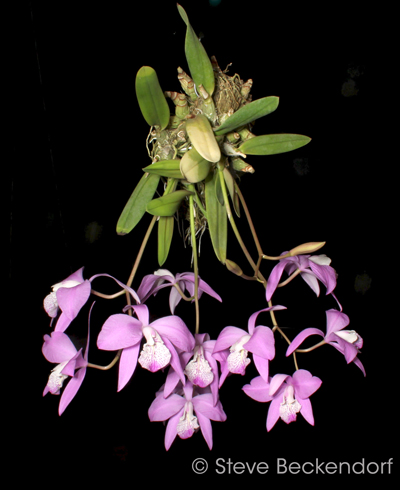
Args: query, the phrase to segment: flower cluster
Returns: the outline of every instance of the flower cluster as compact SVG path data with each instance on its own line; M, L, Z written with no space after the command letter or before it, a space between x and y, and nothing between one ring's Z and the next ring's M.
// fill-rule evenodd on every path
M200 429L209 448L213 448L211 421L226 421L226 416L220 400L220 390L227 377L234 374L245 375L246 368L252 360L259 375L243 386L244 393L258 402L270 402L267 419L267 431L271 430L280 417L287 424L295 421L299 412L311 426L314 420L310 397L321 385L322 381L307 370L297 368L293 375L278 373L270 377L270 363L275 357L275 332L278 327L258 324L260 314L286 310L282 305L269 306L250 315L246 330L235 326L225 326L214 341L208 333L193 335L180 317L174 314L150 321L149 308L144 302L161 289L170 286L170 309L173 314L185 290L189 291L191 302L195 291L193 274L187 273L172 275L168 270L160 270L143 278L137 292L107 274L96 275L87 280L83 280L83 269L79 269L65 280L52 287L53 291L44 299L44 309L51 318L51 326L55 323L53 333L44 336L43 353L48 362L57 364L52 370L43 393L61 395L59 409L60 416L76 394L82 383L88 367L97 367L88 362L89 330L85 352L77 350L65 332L89 298L92 290L91 284L98 276L112 278L137 304L127 306L119 313L113 314L104 322L97 338L97 347L101 350L116 352L119 360L118 391L126 387L138 365L151 372L168 369L164 384L157 393L148 413L151 421L168 421L165 436L165 446L168 451L177 434L182 439L189 438ZM301 331L288 346L286 356L292 355L309 336L318 335L324 339L318 345L329 344L343 354L347 363L353 362L365 373L364 367L358 357L363 341L355 331L345 329L349 323L349 317L335 308L326 312L327 321L326 333L316 328L307 328ZM277 285L277 278L286 269L292 275L299 268L317 293L317 278L331 294L335 285L332 281L336 276L327 259L317 257L295 257L291 260L282 259L271 273L269 283L274 291ZM199 280L198 300L203 292L220 301L221 297L203 280ZM267 299L271 300L271 289L267 287ZM177 284L181 292L176 297ZM63 389L63 383L68 379L68 383Z

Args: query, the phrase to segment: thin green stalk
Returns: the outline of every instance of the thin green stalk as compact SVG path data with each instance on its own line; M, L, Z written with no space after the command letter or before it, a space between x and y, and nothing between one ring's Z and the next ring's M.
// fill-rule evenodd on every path
M132 270L126 285L130 287L132 283L136 273L142 257L149 238L152 230L157 220L158 216L153 216L153 217L146 233L143 240L137 256ZM131 305L130 293L126 290L127 305ZM133 315L131 309L129 309L128 312L129 315Z
M194 210L194 206L193 195L189 196L190 219L191 241L193 254L195 281L195 288L194 295L196 314L196 321L195 334L199 334L199 313L198 290L198 260L197 255L196 234L195 229Z

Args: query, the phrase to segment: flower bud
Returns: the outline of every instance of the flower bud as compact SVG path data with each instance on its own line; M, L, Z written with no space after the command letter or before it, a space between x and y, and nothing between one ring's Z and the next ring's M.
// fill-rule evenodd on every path
M227 259L226 260L225 264L228 270L239 276L243 276L243 272L239 266L235 263L234 262Z
M324 246L326 242L309 242L298 246L289 251L289 256L293 256L312 253L318 250Z

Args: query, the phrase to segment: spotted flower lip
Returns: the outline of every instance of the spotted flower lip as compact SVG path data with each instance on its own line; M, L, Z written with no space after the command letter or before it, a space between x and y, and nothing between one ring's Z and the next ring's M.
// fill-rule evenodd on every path
M75 396L81 385L86 374L87 361L88 357L89 332L85 352L82 356L82 348L78 351L65 333L57 331L52 331L51 336L45 335L42 350L44 357L50 362L58 364L52 371L43 393L43 397L46 393L59 394L64 381L69 377L71 378L63 390L60 400L59 407L59 415L61 415Z
M173 315L161 318L149 324L149 312L146 305L141 304L131 306L138 318L132 317L126 314L119 314L111 315L104 323L97 339L97 346L102 350L114 351L122 349L119 365L118 392L122 389L130 379L136 369L138 358L142 366L153 372L166 366L169 362L184 384L185 379L177 350L182 351L189 351L193 350L195 342L194 338L181 318ZM147 341L139 359L139 352L143 336ZM168 357L168 362L164 363Z
M357 356L363 344L363 339L353 330L343 330L349 325L350 321L348 316L342 312L335 309L326 310L327 326L325 335L320 329L314 328L307 328L300 332L292 341L286 352L286 356L291 355L303 342L306 338L312 335L318 335L324 338L325 342L331 345L344 355L347 363L353 362L358 366L365 376L365 370L363 365Z
M168 421L165 436L165 447L168 451L177 435L183 439L191 437L195 433L199 427L210 450L212 449L213 444L211 420L216 421L225 421L227 417L219 400L215 406L211 393L198 394L190 381L187 381L184 387L179 386L165 399L163 388L158 392L148 411L150 421Z
M142 281L137 292L142 302L145 302L151 295L155 295L159 290L167 287L171 287L169 302L172 315L176 307L182 298L177 289L173 285L177 283L183 292L187 289L191 297L194 296L195 288L195 277L194 273L190 272L179 273L175 276L169 271L165 269L160 269L153 274L146 275ZM199 276L198 281L198 298L200 299L203 292L204 292L221 302L223 301L220 296L204 281Z
M312 375L309 371L300 369L291 376L284 374L277 374L267 382L260 376L253 379L250 384L244 386L243 391L250 397L259 402L267 402L271 401L268 411L266 427L268 432L271 430L280 417L287 424L296 420L296 414L301 413L304 418L309 424L314 425L314 418L311 403L309 398L314 392L318 390L322 383L321 379Z
M260 325L256 327L255 325L257 317L261 312L286 309L286 307L279 305L275 305L258 311L251 315L248 322L248 331L232 326L225 327L218 337L213 350L213 356L221 363L221 375L219 385L221 387L225 379L230 372L244 374L246 367L250 361L247 357L248 352L252 352L254 362L257 369L261 376L268 381L269 369L269 361L273 359L275 355L275 342L272 330L268 327Z
M300 269L300 275L315 293L318 297L320 293L319 280L326 288L326 295L332 293L336 286L336 279L337 275L335 270L330 265L331 259L323 254L314 256L306 255L302 255L284 258L280 260L271 272L267 282L266 293L266 300L270 301L277 287L284 270L290 275ZM282 255L284 255L288 252L283 252Z

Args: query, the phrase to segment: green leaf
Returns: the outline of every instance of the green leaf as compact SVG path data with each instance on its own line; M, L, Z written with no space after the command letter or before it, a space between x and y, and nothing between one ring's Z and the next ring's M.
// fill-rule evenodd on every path
M226 166L223 170L223 174L225 182L229 192L234 208L235 212L238 217L240 217L239 197L238 196L235 189L234 179L232 175L227 167Z
M232 131L253 121L275 111L279 103L279 97L271 96L259 99L243 106L228 118L215 132L216 135L222 135Z
M272 134L268 135L257 136L246 141L239 147L240 151L247 155L270 155L288 152L294 150L303 146L310 142L311 138L302 135L294 134Z
M186 130L191 142L197 151L204 159L215 163L219 161L221 157L220 149L213 132L210 124L206 116L200 114L193 118L188 119L186 123Z
M208 225L211 239L215 253L218 259L224 264L226 260L227 240L227 216L225 206L220 204L216 196L216 191L215 187L218 180L218 171L215 171L214 174L209 174L205 181L205 195L207 215Z
M143 175L133 192L123 210L117 224L117 233L120 235L128 234L137 224L145 213L147 204L150 202L153 197L159 182L160 177L156 175L145 174Z
M174 216L160 216L158 223L158 260L160 268L164 264L168 256L172 239L174 227Z
M184 154L180 162L180 169L181 173L188 182L192 183L196 183L201 181L205 179L209 173L211 166L211 162L205 159L199 154L195 148L193 148Z
M145 120L151 126L156 125L161 127L161 130L165 129L169 123L170 113L169 107L163 92L160 86L157 75L154 69L148 66L142 66L139 70L136 76L135 89L136 87L136 94L140 109Z
M178 209L180 205L182 200L187 196L193 194L192 192L184 190L179 190L150 201L147 205L146 211L151 214L157 216L173 216Z
M214 74L211 62L203 46L199 40L189 22L188 16L183 8L177 3L178 10L187 27L185 42L185 53L191 76L196 86L202 85L211 97L214 90L215 84Z
M153 174L159 175L165 177L169 177L177 179L183 179L184 177L180 170L180 160L162 160L164 161L159 161L152 164L142 169L144 171Z

